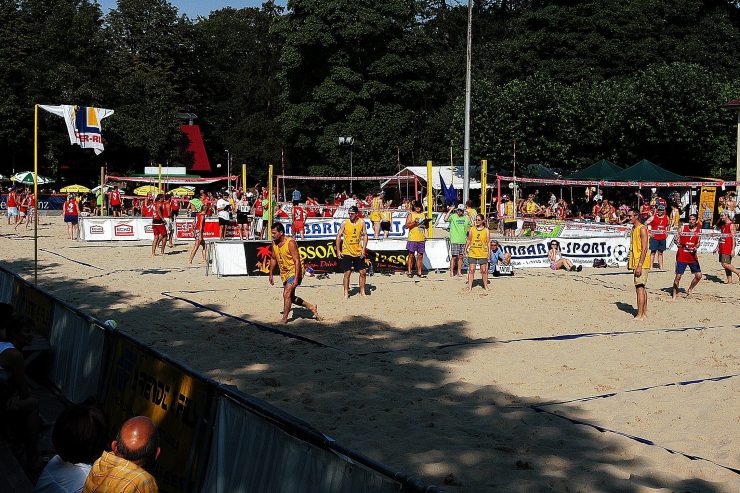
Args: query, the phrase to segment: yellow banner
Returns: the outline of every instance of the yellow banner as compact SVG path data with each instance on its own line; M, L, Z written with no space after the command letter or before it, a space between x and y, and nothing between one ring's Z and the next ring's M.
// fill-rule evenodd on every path
M113 354L109 369L106 373L103 405L113 432L117 432L123 422L134 416L143 415L150 417L158 428L162 452L152 471L156 478L160 492L194 491L195 471L200 449L199 431L204 419L208 416L211 402L208 384L192 376L173 364L162 360L156 355L126 338L114 334L115 340Z
M698 218L700 225L704 220L705 210L710 210L712 214L709 222L714 225L715 204L717 189L717 187L709 187L701 186L698 212L699 216Z

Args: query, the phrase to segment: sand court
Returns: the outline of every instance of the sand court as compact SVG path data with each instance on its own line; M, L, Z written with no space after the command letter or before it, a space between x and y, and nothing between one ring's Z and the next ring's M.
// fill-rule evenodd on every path
M316 322L307 310L294 310L287 325L278 327L283 289L268 284L266 277L206 277L203 264L187 265L188 243L176 244L172 254L151 258L149 243L81 243L66 240L64 225L44 218L40 242L40 284L47 291L101 319L115 318L122 330L202 372L283 409L353 449L451 491L728 491L740 491L740 475L727 468L740 468L740 378L665 386L672 383L723 377L740 373L740 286L723 284L724 275L714 256L701 255L705 277L691 297L670 301L674 254L667 254L665 272L650 272L648 322L633 321L635 298L631 274L621 269L585 269L582 273L553 272L548 269L518 270L514 278L491 278L491 290L485 293L478 284L467 294L464 280L440 272L422 280L376 274L368 279L369 297L357 297L354 275L350 300L342 299L341 276L305 279L297 294L318 305L324 322ZM32 278L33 239L0 227L4 266ZM627 435L644 438L655 446L631 439ZM706 461L669 453L666 448ZM573 421L591 423L605 432Z

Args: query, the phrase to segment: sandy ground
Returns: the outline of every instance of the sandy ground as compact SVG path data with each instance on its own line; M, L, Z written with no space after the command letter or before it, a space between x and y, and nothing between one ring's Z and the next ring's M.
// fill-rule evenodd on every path
M188 243L179 243L164 256L152 258L146 243L81 243L68 240L60 218L46 218L39 231L40 284L51 293L102 319L116 318L121 329L201 371L282 408L357 451L451 491L675 491L740 492L740 475L727 468L740 469L740 334L740 285L723 285L724 274L714 256L701 256L705 277L691 297L671 302L669 292L675 255L668 251L665 271L649 274L649 321L642 323L633 320L635 297L630 273L620 269L586 269L578 274L539 269L517 271L515 278L495 278L488 293L477 284L471 293L464 292L464 282L439 272L421 280L379 275L368 278L370 295L362 300L354 289L349 300L343 300L339 274L323 280L308 277L298 294L318 304L325 321L314 321L307 310L294 310L286 331L314 340L313 344L259 330L253 326L175 298L184 298L245 319L271 324L280 319L281 287L270 287L266 278L206 278L203 264L187 265ZM14 233L3 221L0 230L2 264L28 278L32 276L33 241L29 232ZM680 385L675 383L726 376L730 378Z

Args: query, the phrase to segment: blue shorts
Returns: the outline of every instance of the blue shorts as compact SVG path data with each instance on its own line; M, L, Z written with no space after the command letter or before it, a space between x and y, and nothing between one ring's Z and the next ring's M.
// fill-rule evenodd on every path
M284 282L284 286L285 286L293 282L295 278L295 276L291 276ZM299 278L297 283L296 287L300 285L301 285L302 279L303 278Z
M697 273L701 273L701 270L699 262L689 263L684 262L676 261L675 270L676 275L680 275L684 274L687 266L689 267L691 273L695 274Z
M649 243L649 248L651 252L655 252L659 251L662 252L666 250L666 239L659 240L652 238L650 238Z
M78 216L74 215L65 215L64 218L64 222L66 223L70 223L74 225L78 224Z

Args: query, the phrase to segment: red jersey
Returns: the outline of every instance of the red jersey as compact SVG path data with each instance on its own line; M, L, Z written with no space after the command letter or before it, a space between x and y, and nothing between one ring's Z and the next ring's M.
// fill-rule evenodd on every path
M175 213L179 212L180 208L180 199L175 197L171 199L171 210Z
M699 245L699 237L700 227L698 224L695 230L691 230L688 224L687 225L683 225L679 232L678 245L678 249L676 257L676 262L693 263L699 262L698 261L696 250Z
M592 213L594 217L599 216L601 209L601 207L597 204L596 204L593 206Z
M292 210L292 220L294 223L297 222L302 222L304 221L306 217L306 213L304 209L302 207L298 206L294 206Z
M8 195L7 203L7 207L17 207L17 201L15 192L11 191Z
M649 229L654 239L659 240L663 240L667 238L666 230L668 229L669 219L667 215L659 216L655 215L649 225Z
M649 203L643 203L640 208L640 213L641 217L646 218L650 217L651 211L651 207Z
M121 205L121 195L119 190L114 189L114 190L110 192L110 202L111 206L117 206Z
M171 218L172 216L172 207L170 202L166 201L164 202L163 202L161 207L162 209L162 214L164 218Z
M729 255L733 255L734 243L734 239L731 235L732 223L722 224L720 231L722 235L725 235L725 237L719 240L718 251L719 254Z
M153 224L164 224L163 217L162 206L159 202L151 205L152 211L152 220Z
M79 216L79 206L77 201L73 199L74 200L69 200L64 202L63 207L64 215L73 216Z
M151 204L145 204L142 208L142 217L153 217L155 206L156 205L149 203Z

